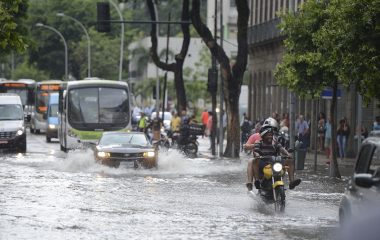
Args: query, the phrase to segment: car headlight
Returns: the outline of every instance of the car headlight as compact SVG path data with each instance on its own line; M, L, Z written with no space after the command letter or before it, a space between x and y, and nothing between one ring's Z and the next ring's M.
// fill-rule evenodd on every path
M97 156L102 158L109 157L110 157L110 153L106 152L101 152L103 151L99 152L98 151Z
M21 136L24 132L23 129L19 129L16 133L17 136Z
M280 172L283 168L282 164L278 163L275 163L273 166L273 170L276 172Z
M49 124L49 128L51 129L55 129L57 127L53 124Z
M144 152L143 156L146 157L154 157L155 156L155 152Z

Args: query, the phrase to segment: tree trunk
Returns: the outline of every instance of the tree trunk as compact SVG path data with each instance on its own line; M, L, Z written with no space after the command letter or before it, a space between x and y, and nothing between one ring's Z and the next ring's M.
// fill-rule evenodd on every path
M228 120L227 125L227 145L224 154L225 157L239 157L240 147L239 100L242 82L247 63L248 50L247 33L249 13L249 8L248 1L235 0L238 14L238 20L237 24L238 30L238 52L235 65L231 69L230 60L223 49L217 43L210 31L200 18L200 0L193 0L192 3L191 19L194 27L209 49L212 55L215 56L220 65L224 83L224 98Z
M183 23L181 24L184 37L181 52L175 56L176 62L174 63L170 63L170 64L162 62L159 57L157 51L158 40L157 27L155 23L152 23L151 36L152 46L150 50L150 54L154 63L156 64L156 66L163 70L170 71L174 73L174 83L176 88L177 106L177 111L186 110L187 106L186 93L183 80L183 66L184 60L187 54L188 48L190 43L190 39L189 24ZM181 16L182 21L189 21L189 0L183 0L182 18ZM147 0L147 4L152 21L157 21L155 4L153 4L153 0Z
M337 81L335 81L333 88L333 94L330 111L331 121L332 136L331 141L331 154L332 159L330 163L330 177L342 178L341 177L341 173L340 175L337 159L337 118L336 114L337 102L337 91L338 87L337 85Z

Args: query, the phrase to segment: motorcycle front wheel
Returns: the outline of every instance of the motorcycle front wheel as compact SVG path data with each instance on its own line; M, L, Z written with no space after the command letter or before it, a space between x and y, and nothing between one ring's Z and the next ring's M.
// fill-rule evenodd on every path
M274 201L275 207L275 211L278 211L283 212L285 209L285 191L284 186L277 186L275 189L275 203Z

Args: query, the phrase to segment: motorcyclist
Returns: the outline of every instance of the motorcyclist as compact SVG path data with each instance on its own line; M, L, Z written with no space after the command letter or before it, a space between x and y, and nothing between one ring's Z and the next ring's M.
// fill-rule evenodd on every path
M280 154L291 157L288 151L279 143L274 139L274 135L278 129L278 125L277 121L272 118L267 118L264 122L260 130L261 140L257 141L253 144L245 144L244 148L253 150L254 159L249 160L247 168L247 176L248 180L246 184L249 191L251 191L253 186L252 182L255 178L254 184L257 189L261 189L260 182L260 172L265 165L266 164L265 159L259 158L261 156L276 156ZM284 165L288 166L289 184L289 188L293 189L301 183L301 179L294 179L294 166L293 162L291 158L287 158L283 163Z

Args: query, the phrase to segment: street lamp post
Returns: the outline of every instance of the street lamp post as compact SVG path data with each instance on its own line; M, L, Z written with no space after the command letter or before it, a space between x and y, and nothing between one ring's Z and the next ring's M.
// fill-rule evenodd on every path
M64 37L63 36L58 30L50 26L42 24L43 23L38 23L34 26L38 27L42 27L50 30L56 33L60 36L62 40L64 45L65 55L65 79L67 82L68 78L68 51L67 44Z
M123 21L124 21L122 14L118 6L111 0L108 1L113 5L117 12L119 16L121 22L121 36L120 53L119 70L119 81L123 80L122 79L122 72L123 60L124 36L124 25Z
M88 62L88 77L91 77L91 43L90 38L88 32L82 23L76 19L72 17L67 15L64 13L57 13L56 16L61 17L66 17L76 22L83 30L86 36L88 45L87 43Z

